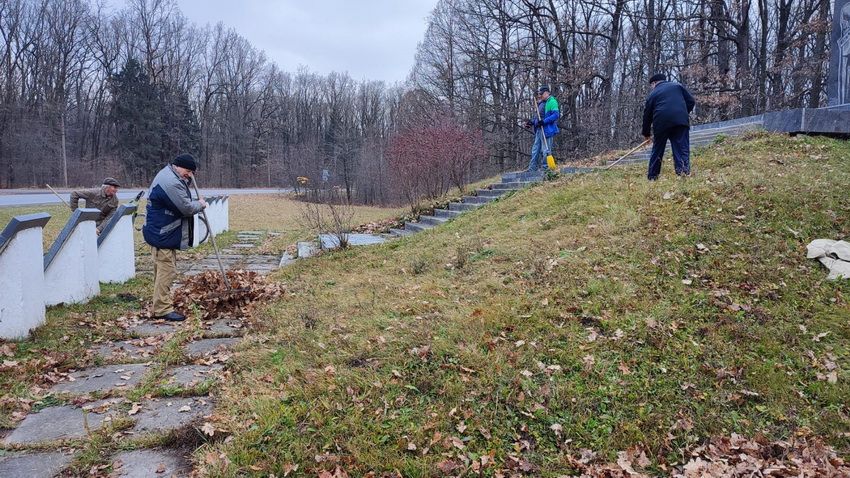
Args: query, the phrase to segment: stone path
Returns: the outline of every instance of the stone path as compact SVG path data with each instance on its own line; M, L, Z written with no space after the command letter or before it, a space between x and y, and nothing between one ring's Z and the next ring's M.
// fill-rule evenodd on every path
M239 319L223 319L216 321L191 320L176 324L145 321L127 326L124 340L93 346L91 356L110 364L71 371L50 390L51 404L40 409L34 408L14 429L0 432L0 445L10 451L0 456L0 477L50 478L63 473L73 475L74 461L90 446L105 447L114 451L103 464L104 472L116 477L189 477L192 471L192 448L180 444L181 432L190 431L194 435L201 434L204 423L212 414L216 400L214 385L220 378L234 349L238 346L243 330ZM175 443L174 448L151 448L151 443ZM164 350L169 350L167 361L159 359ZM173 350L176 346L181 355L176 360Z
M237 233L238 242L220 250L222 265L227 270L240 269L252 271L261 274L265 274L279 267L283 261L278 255L256 254L251 253L256 246L262 243L266 236L280 235L282 233L258 231L241 231ZM219 270L216 254L211 254L192 264L192 266L183 273L188 276L198 274L206 270Z

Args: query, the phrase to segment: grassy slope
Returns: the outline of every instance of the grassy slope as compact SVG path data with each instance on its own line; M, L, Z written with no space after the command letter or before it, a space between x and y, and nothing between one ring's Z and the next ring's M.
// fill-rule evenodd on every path
M850 316L846 299L850 283L825 280L826 271L818 262L805 259L805 244L815 239L848 237L850 146L847 142L760 134L699 151L694 155L695 176L685 181L674 180L667 162L660 182L645 182L642 167L587 174L543 184L459 218L433 231L379 246L349 250L302 261L275 274L288 284L291 296L263 311L264 329L251 335L232 367L236 372L220 391L219 426L232 432L232 440L210 444L203 454L210 475L279 474L297 465L300 473L340 467L357 476L370 471L397 471L406 476L434 476L439 463L454 462L459 472L477 462L489 473L525 459L543 476L570 472L564 457L588 448L608 459L636 444L647 446L656 471L682 460L681 451L705 437L735 433L779 439L793 435L823 437L845 455L850 452L848 408ZM837 366L837 384L827 376Z

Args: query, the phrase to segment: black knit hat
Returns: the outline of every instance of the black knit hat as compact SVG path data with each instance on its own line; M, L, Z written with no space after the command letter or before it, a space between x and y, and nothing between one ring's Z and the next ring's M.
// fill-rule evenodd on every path
M661 82L666 81L666 77L664 74L658 73L649 78L649 82L650 84L656 82Z
M115 186L113 187L119 188L121 187L120 183L116 180L114 178L108 177L103 180L102 185Z
M541 86L538 90L538 95L542 95L545 92L550 92L550 88L547 86Z
M173 166L177 166L193 171L197 170L197 162L195 158L191 154L187 153L182 153L174 158L172 162Z

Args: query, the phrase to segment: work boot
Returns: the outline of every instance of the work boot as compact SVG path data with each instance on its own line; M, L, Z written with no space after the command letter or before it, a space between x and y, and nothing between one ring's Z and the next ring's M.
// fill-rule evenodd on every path
M176 312L171 312L169 313L161 316L157 316L154 318L159 319L163 319L167 321L178 322L183 321L185 320L185 316Z

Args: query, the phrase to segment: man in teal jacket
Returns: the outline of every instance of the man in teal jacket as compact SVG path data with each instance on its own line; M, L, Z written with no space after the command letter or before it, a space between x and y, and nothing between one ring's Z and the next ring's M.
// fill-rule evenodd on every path
M527 172L535 172L546 167L544 158L551 154L552 142L553 136L559 132L557 121L560 117L559 106L555 97L551 95L549 87L544 86L539 88L538 93L538 101L537 105L539 116L527 121L526 126L534 126L535 139ZM543 142L543 134L547 139Z

